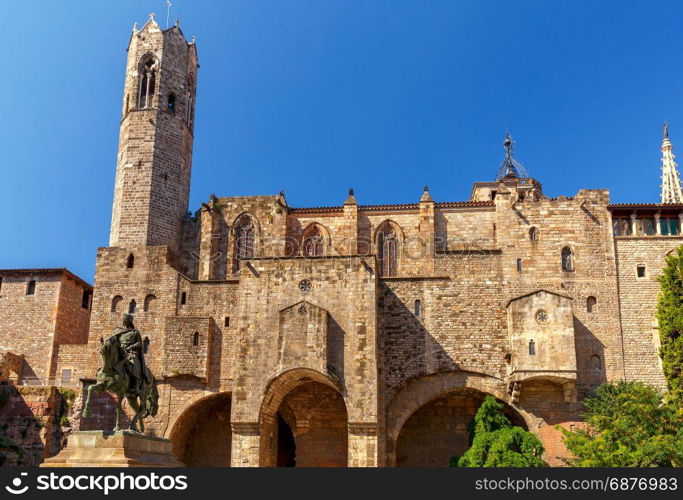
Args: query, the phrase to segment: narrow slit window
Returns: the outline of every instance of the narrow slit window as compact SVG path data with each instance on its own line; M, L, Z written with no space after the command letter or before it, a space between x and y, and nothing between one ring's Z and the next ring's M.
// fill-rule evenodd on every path
M185 305L187 301L187 294L186 292L182 292L181 296L181 300L180 301L181 305Z
M229 327L230 325L230 319L229 317L225 317L224 320L224 325L225 327Z
M638 265L637 268L637 277L640 278L644 278L646 275L646 266L644 265Z
M30 280L27 285L26 291L26 295L34 295L35 293L36 285L36 281L34 280Z
M414 310L415 316L421 316L422 313L421 300L417 299L419 300L415 300L414 305Z
M85 289L83 290L81 308L89 310L90 308L90 302L92 294L93 293L89 290Z
M588 313L592 313L595 312L596 308L597 300L594 296L589 296L586 303L587 311Z
M518 273L521 273L522 271L522 259L520 258L518 258L516 262L516 268Z
M530 340L528 348L529 350L529 354L531 355L535 355L536 353L535 344L534 340Z
M199 332L194 332L193 339L193 346L198 346L199 344Z
M126 264L126 268L131 269L134 267L135 258L133 254L132 253L128 256Z
M129 304L128 313L131 314L135 314L136 312L137 307L135 299L133 299Z
M175 94L171 93L168 97L167 106L168 111L173 114L175 114L175 109L176 99Z

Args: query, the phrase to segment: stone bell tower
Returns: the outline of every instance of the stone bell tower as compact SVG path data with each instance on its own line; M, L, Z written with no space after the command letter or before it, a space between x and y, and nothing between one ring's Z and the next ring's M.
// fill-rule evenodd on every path
M188 209L193 140L194 112L198 63L195 42L187 42L178 25L165 30L159 26L152 16L139 31L135 25L129 42L126 70L110 239L110 247L121 247L166 245L175 251L178 247L181 222Z

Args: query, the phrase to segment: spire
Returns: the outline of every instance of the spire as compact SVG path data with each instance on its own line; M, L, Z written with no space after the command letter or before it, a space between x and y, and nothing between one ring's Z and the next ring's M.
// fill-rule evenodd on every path
M497 181L514 178L522 178L529 177L524 167L517 161L513 158L514 146L514 142L509 132L507 131L503 145L506 151L504 160L502 162L498 170Z
M355 199L354 193L353 189L349 189L348 196L344 203L344 205L356 205L357 203Z
M663 125L663 140L661 149L662 153L662 182L661 203L683 203L683 192L681 188L680 177L672 150L673 146L669 138L668 129L668 124Z
M424 186L423 193L421 197L420 202L429 202L433 201L430 195L429 191L428 186Z

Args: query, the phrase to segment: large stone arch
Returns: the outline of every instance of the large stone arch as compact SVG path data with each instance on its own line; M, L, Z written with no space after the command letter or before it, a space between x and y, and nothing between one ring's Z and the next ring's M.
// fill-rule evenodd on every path
M171 440L175 457L188 467L197 466L230 467L231 459L232 434L230 418L232 400L231 393L223 392L222 393L200 394L189 400L182 410L176 413L169 422L165 436Z
M338 455L331 458L329 452L326 457L327 448L323 448L323 453L318 453L321 462L310 463L311 453L308 453L308 462L299 464L307 466L345 466L348 461L347 427L348 423L348 415L341 387L338 382L329 376L309 368L295 368L271 377L266 385L259 413L260 441L259 465L263 467L272 467L277 465L278 457L278 448L283 422L287 423L294 438L297 446L307 441L309 447L312 434L318 431L318 441L323 441L322 446L334 447ZM332 424L322 425L318 420L326 413L335 413L335 419ZM336 434L325 442L324 432ZM287 410L280 413L282 406Z
M402 429L410 417L426 405L452 393L479 393L483 396L490 394L503 402L520 417L527 428L531 430L536 421L520 407L509 404L505 381L495 377L479 373L464 371L453 371L418 377L404 382L389 401L386 408L386 440L387 466L396 466L397 442Z

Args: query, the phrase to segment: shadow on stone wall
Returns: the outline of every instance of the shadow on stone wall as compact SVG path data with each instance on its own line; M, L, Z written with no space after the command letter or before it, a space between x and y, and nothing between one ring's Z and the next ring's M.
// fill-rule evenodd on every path
M577 396L580 401L592 390L603 383L607 382L605 361L605 350L604 345L593 333L587 326L574 316L573 321L574 325L577 366Z
M3 384L0 388L0 466L37 466L47 457L57 454L61 448L69 423L65 416L68 411L68 406L59 390L53 386L18 386Z

